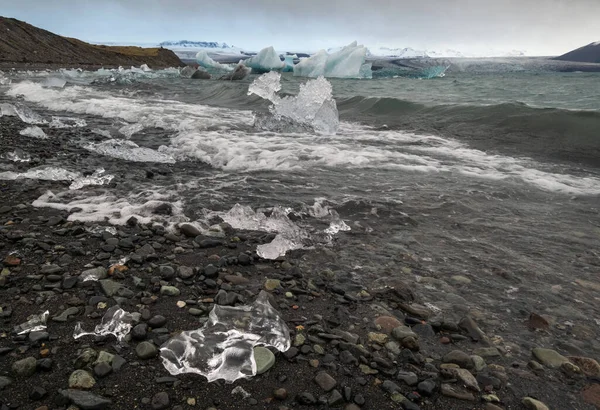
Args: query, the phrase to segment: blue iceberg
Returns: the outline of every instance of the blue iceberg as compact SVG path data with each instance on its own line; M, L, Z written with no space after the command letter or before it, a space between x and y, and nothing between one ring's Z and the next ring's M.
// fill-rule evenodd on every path
M367 48L361 45L357 45L356 41L336 52L329 54L324 50L321 50L312 56L299 62L294 68L294 76L309 77L313 78L321 76L328 78L372 78L371 63L366 63Z
M278 55L272 46L261 50L258 54L244 61L245 66L251 68L253 72L261 74L266 73L272 71L278 71L284 68L284 62L280 58L279 53Z
M284 61L284 66L282 70L282 72L293 72L294 70L294 59L296 59L298 55L286 55Z
M210 57L206 51L202 50L196 54L196 60L200 66L209 70L232 71L232 68L226 65L221 64L215 61Z

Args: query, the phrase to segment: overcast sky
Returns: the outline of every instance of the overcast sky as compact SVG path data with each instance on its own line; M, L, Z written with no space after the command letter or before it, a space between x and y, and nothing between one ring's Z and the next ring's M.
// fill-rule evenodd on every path
M600 0L354 0L93 0L0 0L0 15L17 18L59 34L94 42L139 42L148 43L182 39L225 42L253 51L273 44L278 51L306 51L343 45L354 40L370 46L408 47L433 50L455 49L469 53L485 52L490 49L502 51L524 50L530 55L556 55L600 39Z

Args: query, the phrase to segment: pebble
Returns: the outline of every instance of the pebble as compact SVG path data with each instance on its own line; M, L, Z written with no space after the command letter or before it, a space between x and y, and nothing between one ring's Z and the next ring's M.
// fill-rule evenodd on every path
M0 376L0 391L6 387L12 384L12 379L8 378L9 377Z
M264 373L274 366L275 362L275 356L270 350L266 348L261 346L256 346L253 351L256 364L256 374L259 375Z
M168 408L170 404L170 400L168 394L165 392L160 392L155 394L152 398L151 402L151 406L153 410L162 410Z
M435 391L437 386L435 381L428 379L430 380L425 380L417 384L417 391L421 394L425 396L431 396L434 392Z
M177 287L164 285L165 286L161 286L160 291L160 292L162 295L171 296L176 296L180 295L180 291Z
M310 393L306 392L305 392L298 394L295 399L299 404L304 405L312 405L316 403L317 401L315 397Z
M401 381L408 385L409 386L413 386L417 384L418 382L418 377L415 373L411 372L400 371L396 376L396 379Z
M91 374L84 370L80 369L74 371L70 376L68 382L69 388L74 389L90 389L97 383Z
M475 391L479 392L480 390L478 383L474 376L467 370L462 368L458 369L454 368L455 369L446 369L442 371L448 374L464 383L467 387Z
M282 400L282 401L287 399L288 394L287 390L283 388L279 388L279 389L274 390L273 395L277 400Z
M326 392L328 392L334 389L337 384L337 381L330 375L326 372L319 372L314 379L315 383L320 387Z
M112 404L111 400L105 398L91 393L83 390L67 389L68 390L59 390L60 394L70 400L74 404L82 410L102 410L107 408Z
M392 330L398 327L402 327L402 323L397 319L393 317L389 316L379 316L375 321L375 325L380 327L383 332L387 334L391 334Z
M150 327L155 328L160 328L164 327L167 322L167 320L164 316L160 315L155 315L157 316L154 316L147 322Z
M404 339L408 337L418 338L418 334L417 336L409 327L405 326L401 326L394 328L391 333L393 338L401 342Z
M42 399L47 395L47 392L44 388L40 386L34 386L32 390L29 395L29 398L33 401L38 401Z
M144 341L144 342L139 343L136 347L135 352L136 350L136 355L141 359L149 359L154 357L158 355L158 350L155 345L149 342Z
M461 387L453 384L443 383L441 386L441 394L445 396L467 401L476 401L475 397L472 393Z
M28 357L23 359L22 359L13 363L12 368L13 372L22 377L30 377L35 373L37 364L35 357Z
M522 403L525 407L526 409L531 410L550 410L545 404L540 401L537 400L529 397L525 397L522 401Z
M568 363L569 361L568 359L557 352L553 350L549 349L541 348L535 348L531 351L536 360L545 366L553 369L560 368L563 363Z
M451 363L456 364L462 368L473 368L473 362L470 356L466 353L459 350L455 350L446 354L442 359L442 363Z

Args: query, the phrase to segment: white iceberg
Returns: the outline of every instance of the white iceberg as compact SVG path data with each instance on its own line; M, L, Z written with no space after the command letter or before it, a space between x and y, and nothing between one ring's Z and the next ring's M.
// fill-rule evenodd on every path
M323 76L327 78L372 78L371 64L366 62L367 48L354 42L336 52L329 54L325 51L321 50L311 57L304 59L294 66L294 76L309 77L316 77Z
M221 64L215 61L210 57L206 51L202 50L196 54L196 60L201 67L208 69L226 71L232 71L232 68L226 65Z
M160 353L164 367L173 375L188 373L195 373L206 377L209 382L222 379L229 383L256 375L257 369L253 348L258 345L271 346L282 352L287 351L291 345L289 329L279 314L269 303L267 293L262 290L254 303L238 307L227 307L215 305L203 327L196 330L182 332L161 346Z
M300 90L297 96L278 97L277 93L281 88L280 79L282 74L275 72L270 72L259 77L250 85L248 94L255 94L269 100L273 103L268 114L256 113L255 126L261 129L280 132L316 132L326 134L335 134L339 126L339 116L336 103L332 96L332 86L323 76L315 80L311 80L300 86Z
M261 50L258 54L244 61L245 66L251 68L254 73L267 73L267 72L280 70L284 67L285 63L280 59L279 55L272 46Z

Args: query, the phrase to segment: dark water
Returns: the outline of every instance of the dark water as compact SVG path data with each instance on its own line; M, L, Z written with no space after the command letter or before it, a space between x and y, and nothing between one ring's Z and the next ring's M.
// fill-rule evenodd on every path
M312 239L313 248L304 256L305 269L337 271L351 290L368 289L400 279L413 285L436 316L457 319L470 312L489 335L503 335L495 341L516 356L527 353L531 344L553 346L560 340L575 345L592 355L599 353L600 307L598 292L600 261L600 103L599 74L516 73L475 75L459 72L431 81L404 79L331 81L341 120L337 135L263 132L253 128L253 111L266 111L269 105L257 96L247 96L249 82L190 81L165 73L157 77L88 85L85 75L61 89L40 87L46 75L22 75L2 90L2 102L24 104L50 122L52 116L83 118L88 125L76 129L73 144L86 154L74 159L59 152L45 163L77 172L102 167L115 177L109 186L89 186L77 191L56 192L39 199L37 205L84 209L72 218L122 223L133 214L143 220L169 224L192 220L204 227L217 212L226 212L239 203L254 210L284 207L294 213L295 224ZM549 335L524 333L523 321L532 312L546 315L557 325ZM323 234L333 217L329 210L335 210L351 230L335 234L330 244ZM140 147L105 144L109 138L126 140L127 127L138 125L141 129L129 138ZM305 80L283 76L283 93L294 95ZM176 209L171 217L152 215L151 208L166 201ZM50 138L56 131L42 123ZM2 159L5 171L13 165ZM157 177L148 180L146 170Z

